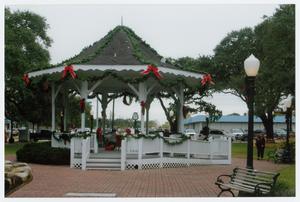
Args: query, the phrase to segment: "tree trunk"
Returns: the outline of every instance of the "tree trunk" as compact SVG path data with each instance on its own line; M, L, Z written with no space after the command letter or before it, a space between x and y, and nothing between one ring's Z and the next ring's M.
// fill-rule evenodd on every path
M177 127L177 116L176 116L177 112L174 112L176 118L175 119L173 122L172 118L169 113L162 100L159 96L158 98L162 107L164 111L168 122L169 122L170 128L170 132L172 133L176 133L178 132Z
M274 141L274 137L273 124L273 116L272 111L270 111L268 112L266 113L268 114L264 114L259 116L261 119L263 123L264 127L266 131L267 139L268 140L272 142Z

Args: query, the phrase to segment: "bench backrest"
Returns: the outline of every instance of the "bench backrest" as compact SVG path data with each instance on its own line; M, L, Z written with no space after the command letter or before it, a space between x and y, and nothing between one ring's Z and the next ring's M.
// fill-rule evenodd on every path
M268 172L241 168L235 168L231 177L231 183L234 184L238 185L247 189L253 189L257 184L262 183L266 183L271 185L271 187L267 185L261 185L260 187L263 192L270 192L274 185L279 175L279 173Z

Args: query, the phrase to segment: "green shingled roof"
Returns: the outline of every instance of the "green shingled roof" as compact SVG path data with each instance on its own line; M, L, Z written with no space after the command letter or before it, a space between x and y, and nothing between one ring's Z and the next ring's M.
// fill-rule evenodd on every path
M125 26L117 26L101 39L93 44L85 48L77 55L73 57L62 62L62 63L73 64L105 65L132 65L153 64L157 66L163 66L168 67L175 68L173 65L166 63L161 62L162 57L152 48L129 28Z

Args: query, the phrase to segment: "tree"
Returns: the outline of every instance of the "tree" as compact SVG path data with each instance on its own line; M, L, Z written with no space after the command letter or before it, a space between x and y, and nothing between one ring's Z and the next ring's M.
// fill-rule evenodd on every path
M207 85L201 89L184 89L184 102L185 100L184 113L186 114L191 113L202 112L204 111L208 113L210 121L215 121L222 116L222 112L216 108L216 106L210 103L203 101L203 97L210 96L214 91L214 86ZM200 72L203 73L208 72L212 69L213 63L213 56L200 56L196 59L189 57L184 57L176 59L169 58L168 60L172 61L172 64L184 70ZM177 110L179 101L175 93L169 92L164 92L157 95L158 98L165 114L168 122L169 122L170 129L172 133L177 133ZM163 98L167 99L171 99L173 101L167 107L164 102ZM174 112L172 116L172 112Z
M228 34L214 50L215 54L214 59L215 63L212 70L218 79L217 85L214 87L218 90L238 96L247 103L244 80L245 75L243 67L244 60L252 53L256 55L261 60L261 66L256 81L255 110L255 114L261 118L266 130L268 139L273 139L273 112L283 98L288 94L294 94L295 90L295 11L293 5L284 5L279 8L273 16L267 18L253 30L250 28L245 28L238 31L234 31Z
M27 120L33 122L44 121L47 116L45 116L43 105L47 104L47 100L44 93L39 89L39 86L31 85L30 89L26 88L22 80L23 73L30 69L48 67L50 58L47 48L51 45L51 39L47 36L46 31L48 27L44 18L28 11L23 12L17 11L12 13L7 7L5 10L5 99L5 115L13 121L18 120ZM35 93L31 91L35 89Z
M255 28L257 51L258 58L261 58L261 69L258 77L257 94L255 98L255 112L262 120L266 130L268 138L273 138L273 113L281 100L290 94L295 95L295 9L294 5L284 5L279 8L273 16L267 18Z

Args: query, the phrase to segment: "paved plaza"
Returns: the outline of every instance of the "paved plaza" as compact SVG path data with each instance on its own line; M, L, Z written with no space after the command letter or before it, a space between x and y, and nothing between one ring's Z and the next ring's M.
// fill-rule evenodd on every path
M245 167L246 161L245 159L234 158L231 165L205 165L186 168L155 169L143 170L113 171L92 170L84 171L77 169L71 169L67 166L50 166L46 165L30 164L33 175L33 180L28 184L10 195L9 197L64 197L68 193L114 193L118 197L216 197L219 192L219 188L214 183L220 174L229 174L235 166ZM285 165L276 164L266 161L260 161L254 160L254 168L260 170L275 171L285 167ZM6 158L12 160L13 157Z

